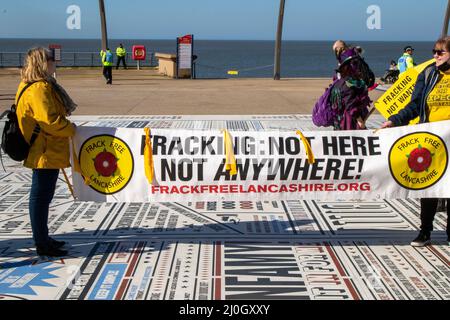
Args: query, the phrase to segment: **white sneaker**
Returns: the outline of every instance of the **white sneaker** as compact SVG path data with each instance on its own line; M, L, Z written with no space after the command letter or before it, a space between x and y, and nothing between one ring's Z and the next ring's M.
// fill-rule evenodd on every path
M419 234L410 244L415 247L421 247L426 246L431 244L431 240L430 236L431 235L421 231Z

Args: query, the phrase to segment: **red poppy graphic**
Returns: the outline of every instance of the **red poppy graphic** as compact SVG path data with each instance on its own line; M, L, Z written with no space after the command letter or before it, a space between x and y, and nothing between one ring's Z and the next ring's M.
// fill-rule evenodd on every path
M105 177L109 177L113 175L117 168L117 160L115 156L111 153L105 150L97 155L94 160L94 165L96 170L100 175Z
M419 173L425 171L427 171L431 164L433 155L427 148L423 148L420 144L419 147L415 149L408 155L407 154L408 160L408 165L412 172L416 172Z

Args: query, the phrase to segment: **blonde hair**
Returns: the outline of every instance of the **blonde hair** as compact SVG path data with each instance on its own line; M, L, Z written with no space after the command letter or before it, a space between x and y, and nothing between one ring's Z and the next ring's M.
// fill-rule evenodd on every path
M24 65L21 71L21 80L26 83L43 80L49 77L50 75L48 71L48 60L52 58L51 52L47 49L40 47L30 49L27 54Z
M337 40L333 45L332 49L334 52L337 58L339 57L341 53L349 48L347 44L343 41L341 40Z

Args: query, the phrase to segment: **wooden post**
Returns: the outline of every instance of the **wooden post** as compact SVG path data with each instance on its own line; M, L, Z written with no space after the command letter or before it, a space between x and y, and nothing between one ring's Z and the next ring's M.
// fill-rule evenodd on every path
M281 52L282 32L284 15L285 1L286 0L280 0L280 4L278 20L277 33L275 47L274 68L274 80L280 80L280 64Z
M443 37L448 35L448 30L450 15L450 0L448 0L448 3L446 13L444 20L442 32L442 34L441 36Z
M107 29L106 16L105 11L104 0L99 0L99 8L101 21L102 41L102 50L106 50L107 47L108 49L108 42Z

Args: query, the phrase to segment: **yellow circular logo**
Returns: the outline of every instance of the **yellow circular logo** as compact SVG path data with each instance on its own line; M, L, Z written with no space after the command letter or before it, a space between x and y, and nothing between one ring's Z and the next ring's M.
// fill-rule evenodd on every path
M128 183L133 175L134 163L132 152L126 143L122 140L114 136L108 135L98 135L90 138L84 142L80 150L80 154L79 158L81 170L90 180L90 187L103 194L113 194L118 192L124 188Z
M425 189L433 185L440 180L446 171L448 162L448 154L446 145L442 139L434 134L427 132L418 132L406 135L398 139L393 145L389 153L389 164L391 173L397 183L408 189L417 190Z

